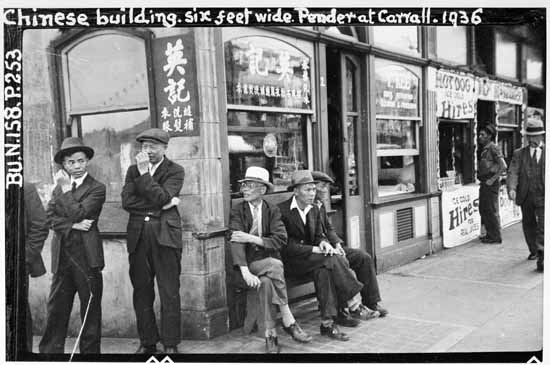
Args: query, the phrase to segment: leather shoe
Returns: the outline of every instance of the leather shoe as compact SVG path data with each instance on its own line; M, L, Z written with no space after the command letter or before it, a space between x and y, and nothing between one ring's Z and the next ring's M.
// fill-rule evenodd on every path
M351 317L354 318L363 320L367 320L375 318L380 317L380 313L377 311L369 309L369 308L362 304L360 304L358 308L355 310L350 312Z
M177 346L165 346L164 349L163 353L167 354L178 353L179 353Z
M379 312L380 316L379 314L380 317L384 317L388 314L388 310L382 307L377 303L371 306L368 306L368 308L373 309L371 310Z
M151 345L147 346L147 345L140 344L140 345L136 351L135 353L138 354L150 354L157 353L157 349L156 345Z
M294 322L288 327L283 326L283 328L295 341L303 343L307 343L311 342L312 338L312 337L303 330L297 323L298 322Z
M340 332L339 328L334 324L333 324L329 326L325 326L321 325L320 327L320 331L321 335L324 335L330 338L341 341L348 341L349 337L344 333Z
M530 260L534 260L538 258L536 257L538 257L536 253L530 253L527 259Z
M360 321L351 317L349 314L342 310L340 310L335 318L335 323L338 325L346 327L356 327L359 325Z
M502 242L502 240L496 240L489 238L485 238L481 240L482 243L489 244L501 244Z
M266 344L266 353L280 353L280 347L278 343L278 337L274 336L269 336L265 338Z
M539 262L541 261L537 262L537 271L542 273L544 271L544 267L543 262Z

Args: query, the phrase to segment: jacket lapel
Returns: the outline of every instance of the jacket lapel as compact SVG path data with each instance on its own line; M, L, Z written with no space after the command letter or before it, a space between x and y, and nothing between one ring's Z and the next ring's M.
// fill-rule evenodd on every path
M169 164L171 163L167 158L165 155L163 162L158 166L153 175L153 178L156 182L160 182L168 170Z
M80 186L78 186L73 194L74 199L78 201L80 201L85 193L87 192L92 185L94 180L89 173L88 173L86 177Z
M305 226L299 213L297 209L291 209L290 212L290 216L294 224L298 229L302 235L305 235Z
M243 211L242 214L244 218L244 220L243 220L245 232L248 233L252 227L253 218L251 213L250 210L248 202L244 201L243 202L242 207Z

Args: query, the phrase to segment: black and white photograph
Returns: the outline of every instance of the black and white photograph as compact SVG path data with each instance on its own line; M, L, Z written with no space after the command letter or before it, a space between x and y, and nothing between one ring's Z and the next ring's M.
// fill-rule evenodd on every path
M544 255L548 8L544 3L474 2L431 6L416 1L405 7L388 3L231 3L109 4L53 4L8 1L2 10L3 46L3 179L4 229L2 314L5 321L2 361L45 362L178 363L182 362L543 363L544 332Z

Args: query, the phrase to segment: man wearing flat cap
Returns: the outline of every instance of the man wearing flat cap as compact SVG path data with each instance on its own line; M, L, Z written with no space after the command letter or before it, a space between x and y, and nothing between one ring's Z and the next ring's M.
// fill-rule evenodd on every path
M130 276L133 287L133 302L136 315L140 346L135 353L157 353L157 341L162 341L164 353L177 353L180 340L181 315L180 310L180 282L182 243L182 228L180 215L177 208L179 201L178 196L184 182L184 168L169 160L165 155L169 139L169 133L156 127L140 133L135 139L141 143L141 151L135 156L136 164L130 166L127 172L123 189L121 194L123 208L130 213L127 229L127 249L129 254ZM161 332L159 337L153 305L155 296L154 287L155 276L157 281L161 305Z
M270 204L261 197L273 189L273 185L269 181L269 172L262 167L251 166L246 171L244 179L240 180L243 201L232 207L229 223L229 228L231 232L231 251L234 265L239 269L245 281L250 288L259 290L261 312L264 316L264 323L261 327L265 327L266 353L276 353L280 352L276 329L276 317L275 306L279 307L284 328L296 341L305 343L311 341L311 337L300 328L292 314L289 307L283 267L279 251L286 245L287 234L278 207Z
M79 138L69 137L64 140L60 149L54 157L54 161L63 167L55 175L56 184L47 207L47 214L50 226L54 233L51 245L53 275L47 308L48 312L45 331L39 345L39 352L44 353L63 353L69 320L75 293L79 295L82 326L79 346L81 354L100 353L101 329L101 303L103 284L101 271L104 266L104 261L102 241L97 224L106 196L106 187L91 176L87 171L88 163L94 154L94 149L84 145Z
M544 125L541 119L531 118L526 121L525 129L523 133L527 137L528 145L515 151L509 168L507 180L508 197L521 207L522 215L522 226L526 242L530 252L528 259L537 259L537 271L543 272L544 254L544 204L545 182L545 164Z
M479 198L479 212L481 219L481 223L485 226L486 236L480 239L482 242L488 244L499 244L502 242L498 206L498 199L500 187L500 176L505 172L507 167L502 153L496 144L492 142L496 136L496 127L491 124L487 124L480 130L478 139L481 150L478 166L478 180L480 181Z
M331 244L338 253L345 256L349 263L350 267L355 273L357 278L363 285L361 292L362 303L371 310L379 312L381 318L388 314L387 310L378 304L381 299L373 259L367 252L359 249L355 249L343 246L344 241L338 236L331 223L322 199L326 196L330 197L330 185L334 183L333 179L325 173L320 171L313 171L312 176L316 183L316 199L314 203L320 210L320 218L323 232ZM346 321L348 315L343 311L339 311L337 319L337 323Z
M293 173L288 190L294 193L293 197L279 204L283 222L287 231L287 246L281 251L285 270L289 275L298 277L313 276L321 312L321 323L320 330L321 334L340 341L346 341L350 338L338 328L334 321L338 311L338 303L346 303L353 316L347 326L357 326L359 318L365 320L372 317L373 313L361 304L361 297L360 292L363 286L355 277L349 266L348 261L334 249L323 233L319 209L314 204L316 191L315 182L309 170L298 170Z

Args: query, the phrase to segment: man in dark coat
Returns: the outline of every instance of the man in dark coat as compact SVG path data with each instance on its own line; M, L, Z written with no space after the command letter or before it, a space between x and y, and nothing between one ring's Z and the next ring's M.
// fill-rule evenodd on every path
M34 185L30 183L25 182L23 187L24 193L24 223L23 221L25 236L25 255L26 273L32 277L39 277L45 274L46 270L42 259L41 252L49 231L46 212L43 206L40 198ZM27 299L26 320L26 337L27 351L32 352L33 335L32 330L32 316L28 299L28 289L29 285L28 276L26 276L25 285L25 294Z
M321 334L337 340L345 341L350 340L348 336L340 331L334 320L338 311L338 303L346 303L353 317L357 319L369 319L372 313L361 302L360 292L363 286L355 277L343 255L338 254L325 237L322 230L319 209L313 205L315 196L315 183L309 170L298 170L293 173L288 190L294 192L294 196L278 205L284 222L288 237L287 246L281 251L285 270L291 276L313 276L321 311Z
M136 155L136 164L129 167L121 195L123 208L130 213L127 229L127 247L129 255L130 277L134 289L133 300L140 343L137 353L157 353L156 343L160 340L164 346L164 353L177 353L180 340L181 315L180 310L180 283L182 243L182 231L181 218L177 208L179 201L178 196L184 182L184 168L169 160L165 155L169 139L169 133L161 129L153 128L140 133L136 138L141 144L141 152ZM155 275L157 280L161 304L161 333L159 338L153 306L155 294L154 289Z
M522 226L526 242L530 252L528 259L537 259L537 270L543 273L544 253L544 204L545 182L545 163L544 126L542 121L538 119L528 119L525 128L525 134L528 141L528 145L515 151L514 152L507 179L507 187L509 198L522 208Z
M45 332L39 345L40 353L64 353L65 340L75 292L79 295L82 324L82 333L79 345L81 353L100 353L101 331L101 303L103 284L101 271L104 266L104 259L102 242L97 224L106 196L106 187L91 176L87 171L88 162L93 156L94 152L92 148L85 146L79 138L69 137L64 140L60 150L54 157L55 162L64 167L55 174L57 183L47 208L47 213L50 225L54 232L52 243L52 268L53 276L48 304L48 315Z
M253 289L259 290L260 304L263 308L265 327L266 353L276 353L280 352L276 329L276 323L275 306L279 306L284 328L296 341L306 343L311 341L311 337L300 328L290 310L289 306L283 267L279 252L286 244L287 235L278 207L270 204L261 197L274 188L269 181L269 172L264 168L252 166L247 169L244 180L240 180L243 197L243 201L232 207L229 223L229 227L231 231L231 251L234 265L238 267L247 285Z
M388 314L387 310L378 304L381 299L373 259L367 252L357 249L341 246L344 242L337 234L333 227L327 214L323 199L327 198L330 199L330 186L334 181L326 174L320 171L312 171L313 178L316 182L316 196L315 205L320 209L320 216L323 232L331 244L339 254L344 255L348 261L351 269L355 272L357 278L363 285L361 292L362 303L374 312L378 312L381 318ZM346 314L339 312L337 322L345 320Z
M485 227L487 235L480 240L484 243L491 244L500 244L502 241L500 229L500 223L498 203L500 184L500 177L506 170L506 164L502 153L496 144L492 142L496 135L496 128L491 124L487 124L480 132L478 138L481 149L480 157L478 167L478 178L480 182L479 197L479 213L481 218L481 222Z

